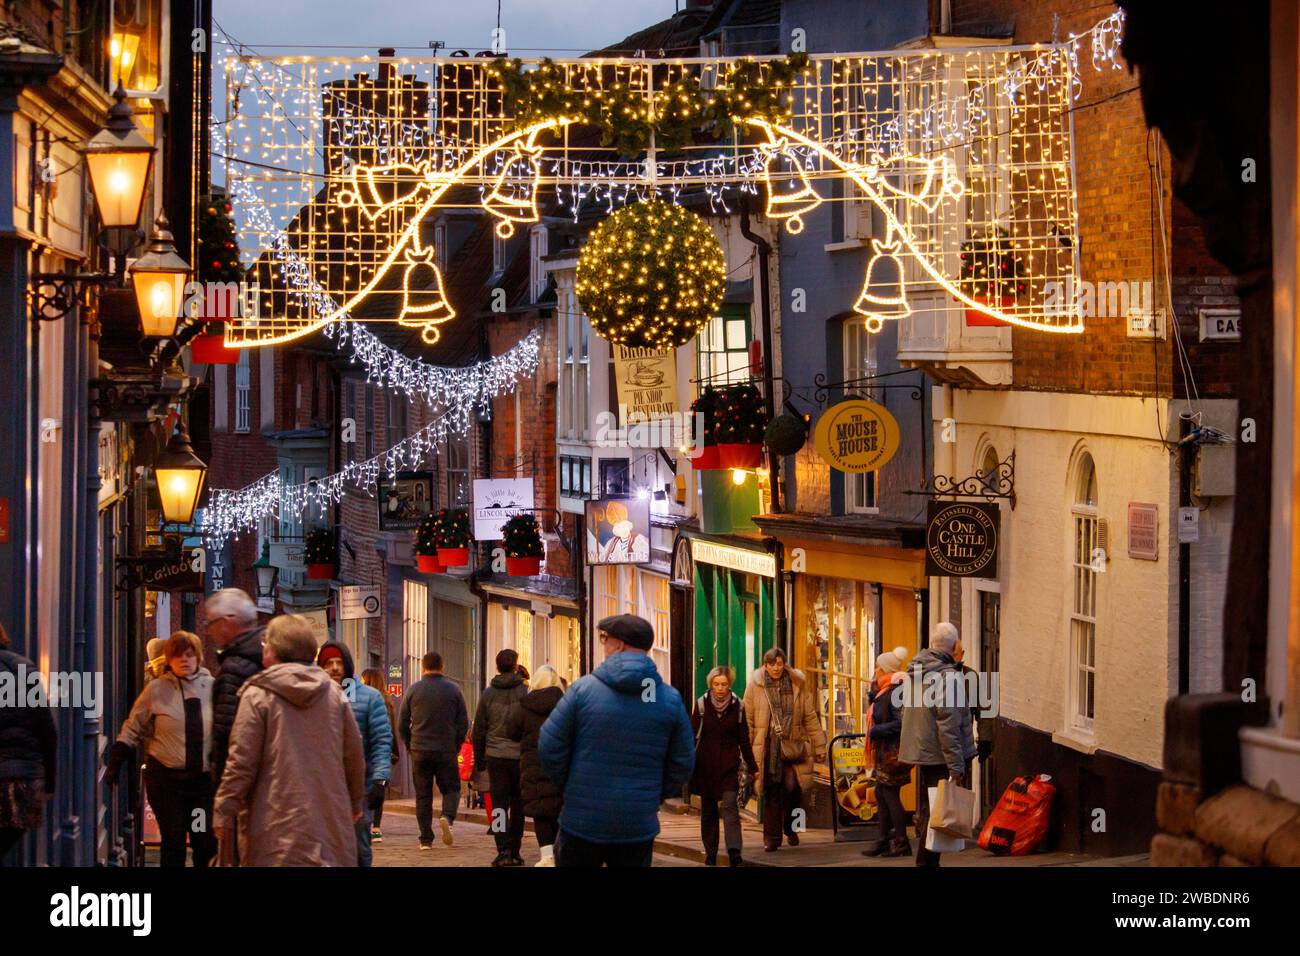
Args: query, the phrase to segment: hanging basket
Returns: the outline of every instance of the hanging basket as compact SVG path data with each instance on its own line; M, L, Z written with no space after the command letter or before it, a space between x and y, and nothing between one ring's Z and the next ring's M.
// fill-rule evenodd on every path
M757 468L762 464L763 446L759 444L724 443L718 445L718 467L722 469L746 469Z
M700 454L690 459L692 468L696 470L716 470L722 467L719 461L719 445L707 445L700 449Z
M437 547L437 562L446 567L462 567L469 564L469 551L468 547Z
M1010 323L993 317L978 309L967 307L965 311L965 326L970 327L1009 327ZM986 305L1004 310L1014 306L1016 299L1012 296L1004 296L997 298L982 296L974 296L976 300Z
M440 561L438 554L433 555L419 554L417 557L417 567L420 573L444 573L446 569Z
M517 577L535 576L540 573L541 557L506 557L506 572L508 576Z
M335 565L328 563L315 563L306 565L306 577L313 580L330 580L334 577Z

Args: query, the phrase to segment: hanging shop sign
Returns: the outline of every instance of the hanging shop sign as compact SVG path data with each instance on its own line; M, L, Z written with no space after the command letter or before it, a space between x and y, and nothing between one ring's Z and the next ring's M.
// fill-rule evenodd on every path
M511 516L531 511L534 507L534 487L532 478L516 478L512 479L474 479L473 485L474 539L480 541L502 540L502 527Z
M630 498L588 500L585 513L586 537L586 562L590 565L621 564L642 564L650 562L650 504L648 499Z
M997 505L985 503L931 501L928 505L928 516L926 538L926 574L931 576L997 579L1000 530L1000 512Z
M162 560L155 564L151 562L143 565L140 570L139 584L146 589L162 592L204 592L204 575L193 567L195 560L186 552L177 557Z
M613 345L614 363L621 424L626 427L630 421L652 421L671 417L678 411L675 348L658 349Z
M360 586L342 586L338 592L338 620L359 620L379 617L381 606L380 589L376 587Z
M331 639L328 610L326 607L321 609L304 610L296 612L302 617L306 619L310 626L318 646L323 644Z
M767 552L757 552L693 538L691 546L691 556L694 561L727 568L745 573L772 578L776 576L775 556Z
M271 542L269 548L269 560L271 565L282 570L303 570L305 566L304 554L306 549L303 541L296 542Z
M899 424L887 408L878 403L863 399L853 399L831 406L819 419L814 436L814 444L820 456L833 468L842 472L859 473L875 471L887 463L898 451L901 434Z
M397 473L393 478L380 478L377 482L377 494L379 517L379 530L384 531L415 530L423 517L431 513L433 500L432 477L431 472L402 471Z
M1129 502L1128 507L1128 557L1137 559L1154 561L1158 559L1158 506L1153 503Z

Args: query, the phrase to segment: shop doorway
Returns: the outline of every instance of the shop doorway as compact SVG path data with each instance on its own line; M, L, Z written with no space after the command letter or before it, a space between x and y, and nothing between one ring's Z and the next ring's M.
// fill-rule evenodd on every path
M990 675L998 673L1000 650L1000 592L977 590L979 621L979 670ZM985 760L981 761L980 771L982 798L985 807L992 807L999 796L996 785L998 775L996 770L997 754L993 753Z

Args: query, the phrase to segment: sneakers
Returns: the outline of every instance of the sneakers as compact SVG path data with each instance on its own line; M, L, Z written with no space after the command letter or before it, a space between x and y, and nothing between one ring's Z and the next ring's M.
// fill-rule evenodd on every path
M372 827L370 835L370 840L371 844L383 843L383 838L382 831L377 827Z
M427 851L432 850L433 845L431 841L429 842L419 841L419 851Z
M554 845L540 846L541 857L538 862L534 864L534 867L555 867L554 852Z
M452 825L446 816L439 816L438 821L440 829L443 843L447 846L452 846L454 841L452 831Z

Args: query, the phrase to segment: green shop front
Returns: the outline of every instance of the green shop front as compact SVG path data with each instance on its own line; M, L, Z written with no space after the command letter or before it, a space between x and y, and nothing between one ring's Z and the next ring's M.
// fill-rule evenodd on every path
M682 527L681 534L688 539L691 563L693 631L694 697L705 693L708 672L717 665L731 666L735 676L733 690L742 697L747 683L768 649L775 646L776 590L778 584L776 555L763 536L738 534L717 536Z

